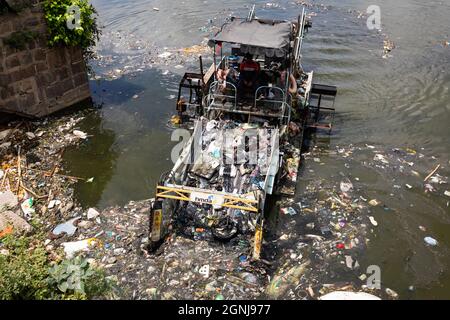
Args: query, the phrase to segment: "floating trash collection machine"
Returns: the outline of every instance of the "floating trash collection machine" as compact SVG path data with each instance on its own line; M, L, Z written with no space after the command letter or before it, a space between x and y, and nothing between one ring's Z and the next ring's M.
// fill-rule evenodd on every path
M313 72L305 72L301 63L302 41L311 23L307 21L305 8L296 22L261 19L256 18L254 6L246 18L231 18L208 43L214 48L213 63L207 72L203 72L203 62L200 56L200 73L186 73L180 83L177 104L177 114L171 121L181 127L189 126L191 134L172 170L163 174L156 188L156 195L150 218L150 249L156 249L175 228L181 232L196 239L214 239L220 241L228 241L239 235L249 236L253 244L253 259L260 258L267 198L272 195L294 196L304 134L308 128L319 129L331 132L334 115L334 101L337 91L336 87L313 83Z

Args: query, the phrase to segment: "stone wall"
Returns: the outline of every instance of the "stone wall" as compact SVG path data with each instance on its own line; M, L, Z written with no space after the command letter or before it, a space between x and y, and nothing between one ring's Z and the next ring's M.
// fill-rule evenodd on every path
M34 117L44 116L90 98L90 91L86 69L81 50L77 48L56 47L51 49L47 45L46 25L44 20L42 8L38 0L25 1L17 0L15 2L26 2L31 4L19 11L18 15L9 13L0 15L0 112L5 112ZM25 30L33 32L36 36L26 44L25 49L15 49L4 43L13 32Z

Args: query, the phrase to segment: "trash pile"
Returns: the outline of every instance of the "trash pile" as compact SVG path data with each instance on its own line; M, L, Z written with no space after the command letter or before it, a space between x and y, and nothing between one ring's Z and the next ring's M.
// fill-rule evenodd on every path
M365 167L370 168L383 175L389 174L393 181L392 190L398 190L402 189L409 190L421 190L425 193L442 195L444 198L450 194L449 190L444 190L449 181L448 177L440 175L446 169L442 163L438 163L437 157L431 156L425 156L423 147L420 151L409 148L393 148L386 150L367 144L363 146L351 145L345 148L341 147L337 147L337 153L345 158L351 158L364 157L360 164ZM400 177L408 183L402 184L395 183ZM433 163L433 167L430 167L430 163Z
M209 39L205 37L200 44L182 48L159 47L154 44L139 38L135 34L130 34L120 31L106 32L102 37L101 47L97 49L95 58L90 62L95 66L96 74L93 75L95 80L105 79L106 80L115 80L127 75L132 76L144 71L153 67L170 69L172 72L189 67L193 67L198 68L198 56L202 54L204 62L211 58L212 49L207 44ZM209 30L218 31L218 28L209 23Z
M84 132L75 129L77 125L84 117L84 110L74 115L31 122L29 121L21 121L11 122L8 127L0 129L0 207L2 211L0 218L0 235L5 235L16 231L20 232L32 230L29 224L32 221L41 223L48 228L53 226L66 217L72 215L74 210L80 209L73 199L72 184L85 179L62 174L61 162L63 153L66 147L80 142L88 137Z
M390 57L391 55L390 56L391 51L395 48L395 45L393 41L389 39L387 35L385 34L383 34L385 38L383 41L383 54L382 58L385 59Z
M231 194L245 195L246 199L259 200L259 196L266 188L272 156L272 149L279 136L277 130L267 124L261 125L255 124L239 123L229 120L209 121L203 117L195 127L201 130L200 137L195 138L197 129L194 133L194 142L198 151L192 164L176 167L173 178L175 184L210 191L225 192ZM219 202L214 205L189 202L181 202L179 210L177 211L178 223L186 235L196 239L214 239L229 240L238 233L247 234L254 234L258 213L231 208L223 208ZM278 162L278 155L275 155L274 161ZM219 196L216 200L220 202Z
M267 297L275 299L315 299L328 292L357 284L361 285L365 279L357 259L366 248L368 230L372 227L367 216L367 204L354 195L353 185L348 179L341 182L339 187L335 186L333 182L324 180L315 180L308 183L299 201L292 199L281 200L278 204L280 211L278 233L274 234L271 243L273 255L270 260L279 261L280 265L266 291ZM342 285L336 284L341 277L345 279L351 279L355 282L346 283Z
M92 265L102 268L106 271L109 278L117 283L116 294L118 298L127 299L251 299L258 297L264 289L262 285L265 278L265 270L261 266L250 264L250 259L247 254L251 247L248 241L241 239L228 244L217 242L197 241L175 234L154 254L149 254L147 249L149 230L149 214L153 199L136 202L131 202L123 207L108 208L100 212L92 208L77 217L54 229L53 233L65 232L60 238L47 240L47 246L54 248L63 247L66 257L84 255Z

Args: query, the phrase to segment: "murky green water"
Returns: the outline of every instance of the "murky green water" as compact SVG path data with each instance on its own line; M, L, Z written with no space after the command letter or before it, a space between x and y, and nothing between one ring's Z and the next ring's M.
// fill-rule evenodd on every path
M379 223L362 263L381 265L383 284L394 289L404 298L429 298L450 299L450 215L449 200L441 192L450 189L448 185L440 186L439 192L425 194L421 180L439 163L443 166L438 173L444 177L450 176L450 48L441 44L444 40L450 41L449 25L450 5L447 1L379 1L383 31L397 45L388 59L382 59L383 35L367 29L365 18L359 19L355 10L364 11L372 1L320 1L327 7L313 6L310 10L318 13L313 19L313 26L304 43L304 68L315 70L316 82L338 85L339 89L334 134L326 139L317 138L313 143L321 149L323 166L308 160L304 165L302 179L342 179L341 172L346 176L359 179L357 186L367 197L379 199L390 210L376 209L371 213ZM158 66L145 58L149 51L164 47L177 48L198 44L208 34L209 18L217 26L229 14L245 15L248 9L245 1L197 1L93 0L105 26L104 35L99 46L100 53L112 55L112 63L97 68L102 72L116 68L143 69L135 74L111 81L92 82L95 102L103 107L84 120L80 128L93 136L84 145L66 152L67 168L75 175L95 178L93 184L78 184L76 192L83 205L102 207L153 197L155 185L161 173L173 166L169 160L172 146L167 122L174 111L174 96L182 69L173 70L172 66ZM418 161L410 168L420 173L422 178L366 167L362 163L373 159L373 150L366 149L347 159L335 152L338 146L348 148L350 144L361 146L372 145L385 153L394 148L412 148L423 154L427 161ZM301 8L292 1L281 1L269 6L266 1L256 1L258 16L271 16L294 19ZM428 234L439 240L439 246L432 248L424 246L424 234L417 227L425 225ZM393 187L411 184L413 189ZM412 292L408 292L409 285L417 288Z

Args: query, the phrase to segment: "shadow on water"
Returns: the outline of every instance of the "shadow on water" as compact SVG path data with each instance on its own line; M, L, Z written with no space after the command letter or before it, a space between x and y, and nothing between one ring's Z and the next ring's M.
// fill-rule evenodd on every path
M78 129L87 133L90 137L80 145L67 150L64 157L65 167L71 174L86 178L94 178L92 183L79 182L75 187L76 196L84 207L95 206L102 208L113 205L123 205L132 200L141 200L153 197L154 188L161 173L171 168L170 154L173 144L170 140L170 132L166 125L173 108L173 101L168 99L168 90L170 86L171 76L161 77L157 71L150 70L137 77L125 77L111 81L92 82L91 87L96 104L101 105L100 109L87 115L79 124Z
M73 175L87 178L94 177L93 183L79 182L76 187L76 197L81 200L82 204L86 206L94 206L100 202L103 191L111 179L115 170L115 162L117 161L118 153L113 147L116 137L114 131L103 128L102 124L103 120L100 112L91 112L78 128L92 136L86 142L78 146L67 149L64 155L64 165Z

